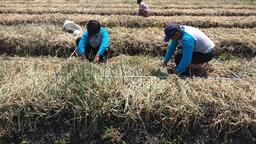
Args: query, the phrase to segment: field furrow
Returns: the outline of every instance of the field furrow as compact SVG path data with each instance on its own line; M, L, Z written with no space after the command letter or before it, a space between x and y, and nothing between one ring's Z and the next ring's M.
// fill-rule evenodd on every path
M112 15L108 16L94 15L73 14L69 14L71 15L56 13L58 14L42 14L38 15L22 14L0 14L0 24L5 25L11 25L9 26L15 25L32 23L35 24L48 24L63 25L65 20L71 20L78 24L82 26L86 24L90 19L96 19L100 21L104 26L109 27L118 27L116 26L133 28L136 27L140 28L153 27L164 27L165 24L172 21L181 24L189 25L202 28L220 27L229 28L235 28L233 27L242 28L256 28L256 16L250 16L246 17L242 16L232 16L228 17L224 16L172 16L168 17L162 16L153 16L146 18L136 16L124 15Z
M57 9L68 8L72 9L81 8L89 8L87 7L94 8L126 8L124 9L131 8L136 8L139 6L135 3L129 3L125 4L121 3L116 4L110 3L103 4L101 3L96 4L86 3L82 4L72 3L63 4L57 3L52 2L50 5L47 3L26 3L6 4L0 4L0 8L25 8L29 7L40 8L59 8ZM174 9L172 8L179 9L217 9L221 8L230 9L241 9L256 10L256 6L252 5L237 5L233 4L225 5L208 5L204 4L190 5L177 5L169 3L167 4L162 5L156 4L151 4L149 5L150 9L154 10L155 9Z
M109 15L136 15L137 13L138 8L87 8L79 7L75 9L71 8L66 8L66 7L61 9L55 8L44 8L42 7L34 9L33 7L28 7L24 8L17 8L19 9L13 8L1 8L0 10L0 14L8 14L12 13L21 14L41 14L52 13L73 14L90 14ZM250 16L254 16L256 15L256 11L254 10L242 9L225 9L227 8L210 9L206 8L202 9L194 10L196 9L178 9L172 8L174 9L156 9L151 11L151 15L156 16L179 16L183 15L200 16Z

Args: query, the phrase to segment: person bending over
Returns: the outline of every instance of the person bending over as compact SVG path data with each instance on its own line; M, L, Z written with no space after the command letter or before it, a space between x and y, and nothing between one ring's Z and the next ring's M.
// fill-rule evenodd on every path
M169 61L177 47L179 47L182 49L175 55L176 71L175 69L176 74L181 75L185 74L186 76L190 71L194 72L202 70L204 66L208 64L208 63L213 57L214 42L213 42L208 36L198 29L190 26L180 25L179 25L175 23L168 23L165 27L164 32L165 34L164 41L167 42L171 41L168 45L167 51L165 55L165 57L162 63L160 64L163 66L167 66L168 61Z
M87 25L87 31L84 32L83 35L76 40L77 50L78 55L82 57L80 58L84 61L88 61L95 60L93 61L97 63L100 62L104 62L106 59L108 54L109 48L109 34L106 28L102 27L100 23L98 21L94 20L90 20Z

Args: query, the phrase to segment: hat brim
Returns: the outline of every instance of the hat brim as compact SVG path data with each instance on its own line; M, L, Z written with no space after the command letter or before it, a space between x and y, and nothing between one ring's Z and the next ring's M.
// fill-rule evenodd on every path
M165 42L169 42L170 38L166 36L165 35L164 40Z

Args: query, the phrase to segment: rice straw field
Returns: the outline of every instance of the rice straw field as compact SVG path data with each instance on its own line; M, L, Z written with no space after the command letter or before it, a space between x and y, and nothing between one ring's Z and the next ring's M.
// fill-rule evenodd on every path
M72 1L64 0L0 0L0 144L49 144L96 144L100 143L113 144L138 144L145 143L156 144L211 143L252 144L256 142L256 0L186 0L182 1L174 0L144 0L150 7L151 13L149 17L143 17L137 16L138 5L135 0L97 0L93 1L85 0L76 0ZM166 68L159 66L167 49L163 44L164 25L169 22L175 22L182 25L189 25L199 28L209 36L215 43L215 58L209 62L213 68L206 77L179 77L173 73L174 68L174 61L170 61L170 66ZM75 48L75 41L77 37L64 31L62 27L66 20L71 20L78 24L85 30L86 24L91 19L99 20L107 29L110 35L110 47L112 56L105 64L85 63L75 56L69 57Z

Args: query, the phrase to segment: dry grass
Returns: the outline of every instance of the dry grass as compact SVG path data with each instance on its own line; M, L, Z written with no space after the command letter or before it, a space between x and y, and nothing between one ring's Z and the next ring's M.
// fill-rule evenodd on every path
M207 5L205 4L212 5L244 5L255 4L255 1L249 0L224 0L226 1L220 0L215 0L211 1L199 0L188 1L188 0L183 1L175 0L163 0L159 1L153 0L147 0L147 3L157 5L164 5L168 4L183 5ZM103 0L94 1L88 0L76 0L72 1L62 0L43 0L39 1L35 0L24 0L26 1L14 0L11 1L7 0L1 0L1 3L4 4L16 3L21 4L35 4L33 3L42 4L48 4L46 3L53 4L67 4L65 3L74 4L78 4L76 3L83 4L89 3L94 4L134 4L134 1L128 0L111 0L113 1Z
M75 41L74 37L70 34L63 32L60 27L53 25L47 25L27 24L29 25L5 26L0 26L0 34L3 36L0 38L1 44L1 53L24 55L53 55L66 56L71 53L66 53L72 51L75 47ZM132 55L137 54L145 54L158 55L163 53L164 47L162 46L163 36L163 29L157 28L134 29L118 27L108 29L110 33L111 37L111 49L114 50L114 54L119 54L119 53ZM209 29L201 29L212 39L213 39L216 45L216 49L221 51L226 48L228 51L233 52L242 56L249 57L255 56L256 44L255 37L256 29L222 28L213 28Z
M179 134L185 142L187 140L186 135L190 135L193 130L199 128L218 140L224 139L228 142L236 136L241 136L239 132L243 133L241 139L251 142L255 141L252 137L256 133L251 129L244 131L246 127L253 127L256 123L255 119L256 89L254 84L256 79L255 66L256 58L249 62L244 60L226 61L223 66L222 62L213 61L217 68L216 72L229 73L230 70L234 71L243 72L244 79L239 81L230 79L226 80L214 79L214 75L208 79L194 78L196 79L179 79L174 75L169 76L168 80L161 80L157 78L123 78L124 75L150 75L157 70L157 65L161 60L143 57L133 57L121 56L115 58L106 65L101 66L89 63L83 64L74 59L68 62L55 58L15 58L1 57L1 86L0 90L1 96L1 126L5 131L2 135L9 135L22 134L23 139L28 139L30 131L35 133L35 139L30 139L34 142L50 142L47 136L37 133L39 127L42 132L52 128L46 128L42 129L41 124L45 121L64 126L57 128L64 131L61 133L48 133L55 138L68 137L74 140L73 133L66 135L69 131L64 128L76 124L82 132L79 136L83 137L91 133L85 130L89 128L92 134L99 134L103 140L110 135L109 130L104 128L111 126L118 131L113 134L121 133L123 140L129 142L140 142L145 141L149 142L158 137L153 133L159 133L162 127L161 133L171 138L175 138L175 134ZM193 136L202 142L212 140L201 135L203 131L199 131ZM69 114L56 122L50 121L67 114ZM86 115L87 118L86 127L81 126ZM117 76L121 77L109 78L102 78L102 76ZM20 140L17 136L13 141L18 141ZM19 125L13 125L20 121ZM173 134L173 130L178 130L174 133ZM129 132L133 131L134 135ZM100 122L104 119L104 123Z
M65 3L51 2L50 6L49 3L40 3L36 2L38 3L2 3L1 2L0 7L18 8L31 7L36 7L34 8L41 7L48 7L61 9L65 7L72 8L84 7L97 8L132 8L137 7L139 6L135 3L116 3L114 4L110 2L108 3L99 3L95 4L94 2L93 5L90 1L90 3ZM189 4L190 5L175 4L169 3L171 4L166 5L166 3L162 4L155 4L149 3L150 10L151 9L173 9L171 8L180 9L190 9L215 8L237 9L246 9L255 10L256 8L256 6L252 5L244 4L245 5L230 4L220 5L222 4L217 5L213 4L195 4L197 5Z
M246 17L240 16L232 16L228 17L224 16L172 16L168 17L162 16L152 16L147 18L137 17L139 16L119 15L104 16L96 15L71 14L69 15L56 13L58 14L43 14L39 15L21 14L0 14L0 24L5 25L13 25L33 23L36 24L52 24L63 25L64 21L68 19L68 20L72 20L77 23L83 25L90 19L96 19L100 21L104 26L109 27L117 27L117 26L133 28L138 27L138 28L155 27L163 27L167 22L174 21L180 24L186 24L197 27L204 28L216 27L235 28L233 27L242 28L256 28L256 16L250 16Z
M89 14L110 15L136 15L137 13L138 8L137 7L131 8L94 8L85 8L81 7L75 8L77 9L65 7L61 9L55 8L51 8L39 7L35 9L32 7L17 8L13 8L3 7L0 11L1 14L7 14L11 13L22 14L47 14L52 13L73 14L75 13L80 14ZM256 14L255 10L245 9L230 9L222 8L210 9L206 8L198 9L177 9L173 8L171 9L155 9L151 10L151 15L154 16L173 16L177 15L182 16L180 15L201 16L252 16L256 15Z
M0 52L10 54L0 56L0 143L62 143L148 143L256 143L256 85L256 49L255 8L254 1L220 0L210 1L199 0L189 1L167 0L150 0L145 1L151 6L153 16L146 18L134 16L137 10L137 6L134 1L126 0L99 0L95 1L83 0L77 0L70 2L63 0L45 0L5 1L1 0L0 10ZM172 20L182 24L186 24L208 29L202 29L216 44L218 56L210 62L215 70L209 73L207 78L194 77L182 79L171 73L172 66L166 69L158 66L162 59L158 57L151 57L147 55L158 56L165 50L161 43L163 39L163 31L162 27L166 22ZM61 26L66 19L73 20L78 23L83 23L91 18L100 20L108 28L111 38L111 48L118 56L111 59L108 63L99 65L91 63L84 63L74 58L67 60L63 58L51 57L10 57L10 55L31 56L46 55L69 56L74 47L75 40L73 36L62 31ZM125 56L119 54L130 54L142 56ZM236 76L242 78L237 80Z

